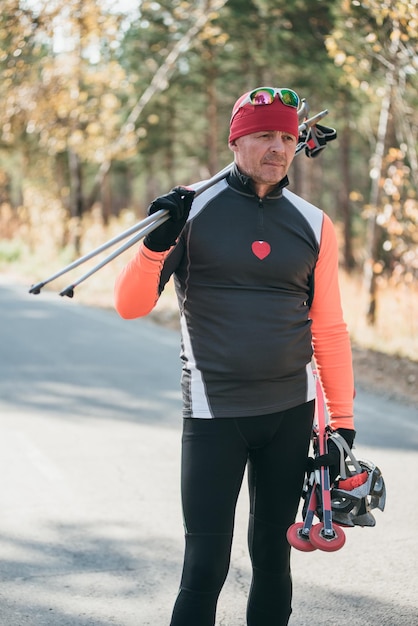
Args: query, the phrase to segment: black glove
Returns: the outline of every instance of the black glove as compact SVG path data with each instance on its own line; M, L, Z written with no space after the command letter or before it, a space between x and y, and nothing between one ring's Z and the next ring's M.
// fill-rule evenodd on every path
M305 141L305 153L308 157L313 158L317 157L320 152L325 148L327 142L336 139L337 135L336 130L332 128L317 124L308 129Z
M167 194L157 198L152 202L148 209L148 216L162 209L170 212L170 218L145 237L144 241L144 245L151 250L159 252L167 250L175 243L187 220L196 191L181 187L175 187Z
M340 473L341 463L346 459L346 454L342 455L338 446L330 437L327 442L328 444L328 454L318 456L314 459L310 458L308 460L308 470L309 472L324 466L328 466L330 473L330 482L333 483L336 478ZM349 449L351 449L353 445L356 433L356 430L340 428L335 431L337 433L343 438Z

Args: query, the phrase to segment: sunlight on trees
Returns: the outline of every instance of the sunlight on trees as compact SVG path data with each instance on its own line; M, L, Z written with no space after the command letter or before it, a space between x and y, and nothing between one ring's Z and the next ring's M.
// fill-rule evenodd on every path
M3 217L0 225L24 219L30 220L31 210L29 198L45 196L45 213L51 204L63 207L55 214L63 223L54 245L61 249L70 246L76 255L83 235L82 216L98 213L105 224L125 210L141 217L148 202L180 181L185 184L216 172L232 159L226 143L229 112L237 96L248 88L261 84L290 85L308 99L312 109L330 109L329 125L338 129L338 139L318 160L296 159L293 176L294 189L329 212L341 228L343 265L348 269L361 268L366 278L369 301L365 314L372 325L378 314L378 287L388 281L394 284L414 284L418 275L417 195L418 181L418 84L418 7L414 0L350 0L313 3L303 0L141 0L3 0L0 22L0 205ZM13 236L9 226L0 235L0 239Z
M373 134L369 164L370 188L369 201L363 214L368 223L367 256L364 267L369 295L367 318L372 325L376 322L377 293L377 281L383 271L398 278L401 272L406 279L416 274L418 267L418 253L416 228L403 228L402 224L409 221L406 217L407 207L417 206L416 191L418 180L416 95L418 63L418 9L416 2L401 0L383 3L372 0L344 2L337 16L335 29L326 40L327 48L336 65L342 68L341 80L358 92L358 100L363 93L366 105L358 120L359 126L366 124ZM370 123L372 111L377 122L374 130ZM393 166L393 153L399 166ZM390 221L385 217L390 212Z

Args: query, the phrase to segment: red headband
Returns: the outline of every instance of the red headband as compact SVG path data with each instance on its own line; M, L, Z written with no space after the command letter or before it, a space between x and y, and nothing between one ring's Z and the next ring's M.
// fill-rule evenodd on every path
M299 123L297 109L283 104L277 96L274 100L272 104L264 105L255 105L247 104L240 108L240 104L248 94L249 92L242 95L236 102L233 109L232 118L230 126L229 143L242 136L257 132L274 130L283 132L287 132L298 138L299 134Z

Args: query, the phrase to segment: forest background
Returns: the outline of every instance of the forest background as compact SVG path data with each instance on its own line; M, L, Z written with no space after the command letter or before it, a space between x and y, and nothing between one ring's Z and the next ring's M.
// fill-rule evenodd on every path
M341 281L346 319L355 345L418 363L418 157L418 9L416 0L191 0L2 0L0 19L0 272L31 284L48 277L62 267L143 219L150 200L178 184L188 184L215 174L233 160L227 145L229 115L234 101L242 92L261 85L286 86L295 89L309 104L311 115L328 108L329 114L322 122L336 129L338 137L313 160L301 152L292 164L290 188L327 212L333 220L341 243ZM77 292L77 299L111 307L114 276L133 253L128 251L94 275ZM407 384L417 389L416 375L410 372ZM70 281L65 278L56 282L57 291ZM163 306L170 307L170 292Z

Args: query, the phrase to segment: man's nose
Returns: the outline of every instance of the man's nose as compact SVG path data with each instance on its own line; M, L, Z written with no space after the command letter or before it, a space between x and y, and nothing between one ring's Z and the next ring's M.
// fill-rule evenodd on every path
M283 152L284 150L285 145L281 136L279 135L278 135L273 138L270 148L271 152Z

